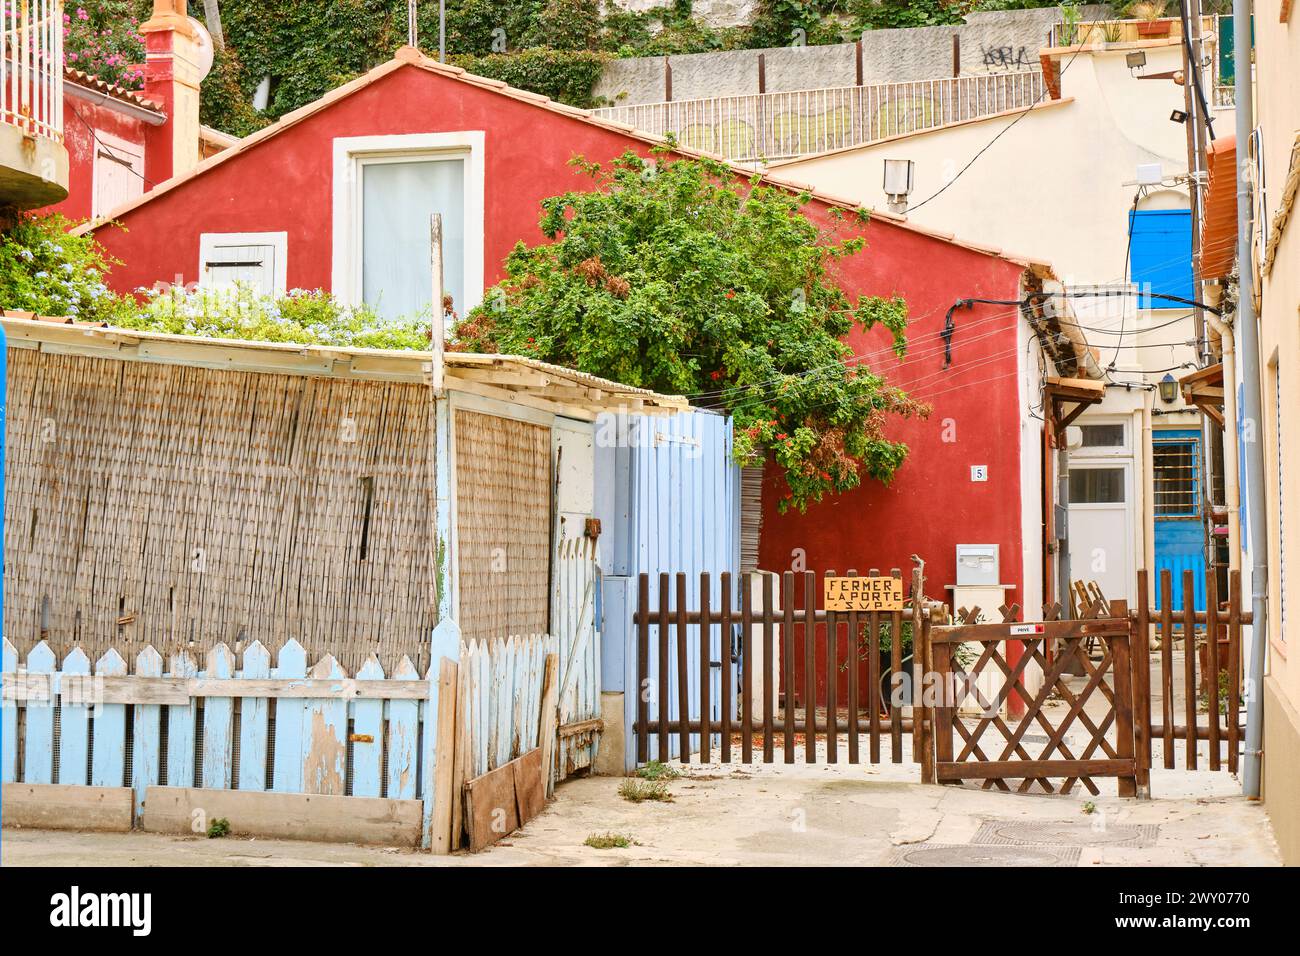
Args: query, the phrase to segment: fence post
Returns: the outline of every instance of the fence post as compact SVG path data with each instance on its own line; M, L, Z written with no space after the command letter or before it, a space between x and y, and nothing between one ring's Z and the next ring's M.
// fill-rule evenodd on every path
M1135 753L1135 740L1133 714L1134 704L1134 687L1132 677L1132 650L1133 623L1128 613L1127 601L1116 600L1111 602L1110 613L1111 618L1123 618L1127 627L1127 633L1112 640L1112 662L1115 686L1115 697L1116 751L1119 759L1133 759L1136 767L1132 776L1119 776L1117 785L1119 797L1133 797L1138 795L1137 774L1138 760Z
M1135 707L1135 717L1137 729L1137 788L1139 797L1150 798L1151 742L1151 715L1150 646L1150 602L1148 572L1144 569L1138 572L1137 590L1136 635L1131 647L1134 692L1136 696Z

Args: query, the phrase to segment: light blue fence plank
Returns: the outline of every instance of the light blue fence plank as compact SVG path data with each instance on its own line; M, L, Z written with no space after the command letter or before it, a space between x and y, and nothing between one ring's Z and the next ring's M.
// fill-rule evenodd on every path
M266 790L266 768L267 764L269 703L266 697L242 697L240 707L239 768L237 785L240 790L261 791ZM248 679L261 679L270 677L270 653L259 641L255 641L244 650L241 677Z
M161 769L161 706L155 705L137 704L133 709L132 780L136 817L143 813L146 788L159 784ZM163 659L153 646L147 646L137 655L135 673L141 677L161 677L163 672Z
M126 743L126 704L102 704L94 709L92 716L92 731L94 736L90 785L105 787L122 787L125 783ZM125 676L128 670L126 662L115 649L110 648L96 663L96 676Z
M187 704L168 705L167 785L174 787L193 787L195 774L194 764L197 703L192 700ZM198 672L197 664L188 652L183 651L173 655L169 663L171 677L194 678Z
M344 795L346 791L347 713L347 700L340 698L314 698L307 701L307 708L304 716L303 733L306 749L303 756L303 777L305 792L332 795ZM341 667L332 655L326 655L311 668L310 675L313 679L341 681L345 676Z
M60 714L59 783L85 785L89 782L89 749L90 733L89 720L92 686L89 680L91 666L88 656L79 648L74 648L63 661L60 683ZM74 699L86 703L71 703ZM67 680L70 674L74 680Z
M273 761L273 790L277 792L303 793L304 747L304 718L307 701L299 699L282 698L276 701L275 738ZM305 649L296 641L291 639L280 649L275 677L284 678L305 678L307 673Z
M230 789L233 767L233 699L229 697L208 697L205 701L204 731L200 777L202 787L212 789ZM225 643L219 643L210 650L207 660L207 676L216 679L232 679L234 672L234 656Z
M352 743L353 753L352 794L356 796L377 797L381 795L382 770L382 757L384 744L383 725L383 699L358 698L353 704L353 733L357 739ZM383 680L385 676L377 657L371 655L357 672L357 680Z
M415 799L417 794L417 750L419 730L419 700L393 700L388 703L389 737L387 796L391 799ZM419 680L418 671L407 656L403 656L392 674L393 680Z
M432 844L432 827L434 803L446 795L434 794L433 784L436 768L436 748L438 732L439 682L442 658L446 658L457 663L460 657L461 633L455 621L445 616L432 631L431 639L430 668L427 677L429 681L429 695L424 704L420 794L423 800L422 813L422 846L428 849Z
M0 712L0 782L7 783L16 782L18 743L17 725L18 711L17 702L5 700ZM18 662L17 649L5 638L3 645L1 670L7 674L16 673Z
M24 781L30 783L51 783L53 779L54 731L54 701L48 698L43 700L31 699L27 702L24 760ZM55 655L46 642L42 641L28 653L26 665L29 674L53 674L57 671Z

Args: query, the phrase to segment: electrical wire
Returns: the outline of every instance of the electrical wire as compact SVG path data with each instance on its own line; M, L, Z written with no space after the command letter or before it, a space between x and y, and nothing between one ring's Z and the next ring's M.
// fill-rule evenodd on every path
M133 166L128 157L119 156L113 149L102 141L94 127L88 122L74 104L68 103L74 115L87 129L95 143L102 149L108 153L110 157L126 168L143 181L147 189L152 189L156 184Z
M1042 102L1044 96L1049 93L1051 89L1044 89L1043 93L1031 104L1023 110L972 157L970 161L964 166L946 183L935 192L919 203L910 206L904 211L904 215L909 214L925 205L940 195L952 185L989 149L1007 132L1023 119ZM1058 74L1057 83L1063 77L1083 49L1081 44Z

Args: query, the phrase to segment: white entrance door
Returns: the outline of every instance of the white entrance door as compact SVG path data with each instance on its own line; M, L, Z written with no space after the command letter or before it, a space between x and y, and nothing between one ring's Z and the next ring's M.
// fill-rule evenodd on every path
M1070 552L1070 572L1072 580L1095 581L1107 598L1133 601L1132 587L1135 578L1133 566L1134 534L1132 464L1119 462L1097 462L1079 463L1072 461L1070 466L1069 540Z

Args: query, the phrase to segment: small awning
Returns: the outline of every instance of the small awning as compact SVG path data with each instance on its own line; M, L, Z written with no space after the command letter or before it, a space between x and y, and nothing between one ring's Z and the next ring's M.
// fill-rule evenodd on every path
M1235 136L1225 136L1211 143L1207 154L1208 176L1200 238L1200 275L1203 280L1222 279L1232 272L1236 258L1237 238L1236 159L1237 155Z
M1195 406L1212 419L1221 429L1225 427L1224 404L1223 371L1222 362L1186 374L1179 381L1180 389L1185 403Z

